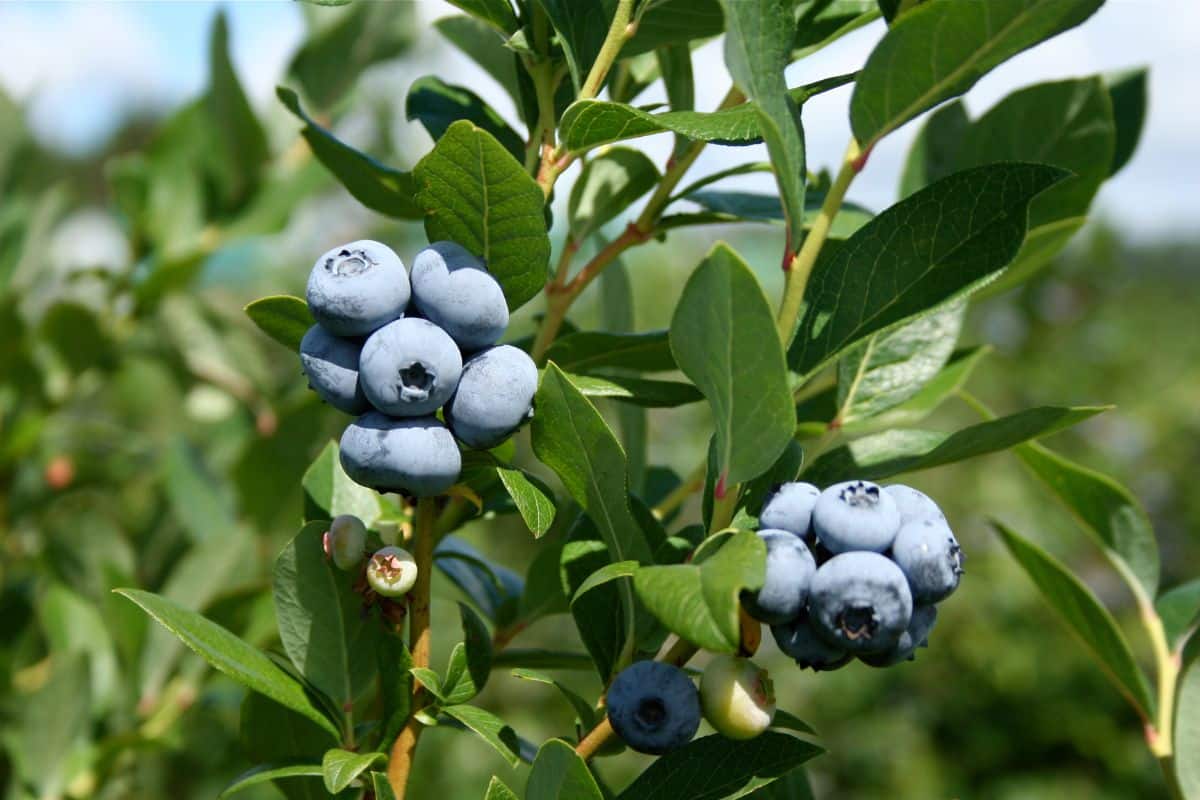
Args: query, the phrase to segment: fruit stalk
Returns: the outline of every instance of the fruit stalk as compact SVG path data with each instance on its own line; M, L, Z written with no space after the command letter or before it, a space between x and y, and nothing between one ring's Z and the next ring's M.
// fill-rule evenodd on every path
M833 220L839 211L849 186L862 167L859 146L856 140L852 138L845 155L842 165L802 246L787 266L784 291L777 319L777 325L780 338L786 349L790 343L799 318L807 283L818 256L828 236Z
M413 667L428 668L430 659L430 618L432 571L437 519L436 497L422 497L417 500L412 541L414 557L418 568L416 581L409 596L409 646ZM413 712L392 746L387 771L389 783L397 800L404 800L408 780L417 743L423 727L414 713L420 708L420 695L423 690L414 684Z

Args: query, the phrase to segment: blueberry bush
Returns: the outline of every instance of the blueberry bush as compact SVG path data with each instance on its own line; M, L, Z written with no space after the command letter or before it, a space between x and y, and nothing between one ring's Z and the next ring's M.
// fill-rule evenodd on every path
M1158 542L1146 511L1122 484L1038 442L1107 411L1108 406L1039 406L997 413L965 387L990 347L959 344L971 307L1041 279L1085 220L1093 197L1135 152L1146 108L1144 69L1020 88L973 119L959 97L1004 62L1087 21L1104 0L454 0L461 12L436 27L510 94L520 120L507 120L470 89L430 76L411 83L403 108L434 143L405 170L351 145L334 126L360 73L407 50L415 34L402 5L363 3L306 12L320 22L294 57L277 100L301 138L279 146L250 106L229 58L224 18L211 31L209 87L134 154L111 160L105 177L129 233L132 269L75 273L57 286L37 271L39 224L65 202L52 188L0 214L5 332L0 471L14 488L4 510L14 535L4 578L8 633L2 669L23 694L4 726L11 797L167 796L175 772L204 772L236 750L253 768L208 789L211 796L426 798L415 760L436 733L479 738L497 764L474 794L488 800L813 797L805 764L824 755L823 741L755 659L773 646L805 670L919 671L941 607L972 577L950 508L896 478L1006 450L1070 514L1137 612L1119 620L1111 599L990 508L995 536L1139 719L1168 796L1200 799L1200 578L1163 589ZM212 254L284 230L306 196L332 180L383 221L378 240L307 237L304 267L280 266L285 288L307 280L306 297L278 292L261 276L242 318L204 292ZM688 235L706 242L661 330L635 329L633 252ZM892 206L876 213L845 199L880 141L909 123L920 126ZM847 97L851 139L833 169L806 161L803 104L835 89ZM573 720L550 739L531 742L491 702L498 678L517 677ZM785 69L882 17L881 37L859 70L788 87ZM681 477L654 448L651 410L704 407L686 433L701 462ZM721 36L730 89L716 109L695 109L693 48ZM777 298L759 284L764 265L711 234L766 223L770 267L784 274ZM468 541L464 529L520 529L528 558L519 573ZM770 160L693 175L701 151L763 143ZM975 416L956 430L928 428L927 418L955 399ZM205 684L236 706L180 723ZM723 181L759 171L774 178L771 194L722 188ZM633 139L670 136L671 157L657 165ZM521 636L557 617L555 646L522 646ZM138 765L167 739L182 762L171 769ZM660 82L666 104L639 104L639 95ZM435 575L463 599L434 597ZM215 734L233 715L239 742ZM388 230L420 225L421 241Z

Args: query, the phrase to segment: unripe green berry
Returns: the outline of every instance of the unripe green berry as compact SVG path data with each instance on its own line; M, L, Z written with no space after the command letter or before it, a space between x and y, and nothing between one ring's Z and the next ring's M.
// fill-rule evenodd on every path
M324 534L323 545L326 557L331 559L338 568L345 571L351 571L360 564L365 554L367 531L363 521L352 515L340 515L332 520L328 531Z
M372 555L367 567L367 577L369 585L377 594L388 597L402 597L413 587L417 577L417 566L411 554L402 548L388 545Z
M705 719L720 733L730 739L743 740L757 737L771 724L776 707L773 686L766 671L758 667L748 660L727 655L721 655L712 659L704 671L700 685L701 703Z

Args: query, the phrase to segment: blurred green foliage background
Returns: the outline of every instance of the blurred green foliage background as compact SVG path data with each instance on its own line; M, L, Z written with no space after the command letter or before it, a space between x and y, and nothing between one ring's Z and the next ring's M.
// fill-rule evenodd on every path
M268 572L278 548L295 533L301 514L300 475L345 421L307 392L295 357L257 331L241 313L245 302L265 294L300 293L313 255L342 240L376 237L408 259L423 244L419 224L393 222L361 209L313 160L286 114L270 113L253 145L227 136L240 97L216 30L209 90L165 119L130 118L101 152L74 159L47 149L30 135L17 104L0 96L0 740L0 779L9 797L210 798L254 761L240 748L238 718L245 691L205 667L110 589L140 585L195 607L263 648L275 645ZM1029 533L1077 568L1120 617L1135 611L1098 554L1011 456L995 456L911 478L942 503L969 555L967 579L916 662L880 672L857 663L834 674L800 673L767 642L759 656L775 678L781 705L814 725L827 752L809 770L817 797L1127 798L1159 796L1161 777L1142 744L1138 721L1041 601L985 525L992 514ZM1200 343L1194 315L1200 239L1131 244L1114 222L1099 221L1033 284L973 307L964 341L995 346L968 387L999 411L1046 404L1114 403L1116 409L1054 439L1053 446L1128 483L1147 506L1160 536L1168 587L1200 565L1200 498L1190 485L1200 452ZM392 96L350 92L357 74L406 51L412 27L367 3L353 11L312 13L313 33L293 61L290 82L301 86L322 119L356 125L356 144L392 163L411 163L413 135ZM638 329L665 327L684 280L714 239L726 238L759 268L768 293L778 292L780 277L760 230L707 228L638 249L625 263L636 288ZM483 743L451 729L433 729L416 764L423 796L479 797L491 773L522 783ZM552 689L497 672L480 700L533 741L569 732L572 718ZM708 412L694 406L651 413L652 460L687 475L704 453ZM517 518L473 522L463 536L501 564L523 573L536 548ZM458 626L454 587L435 583L435 664L441 664ZM544 619L518 638L520 647L550 646L575 635L568 617ZM331 67L330 51L352 32L373 32L353 62ZM617 787L645 764L629 754L601 763L600 772ZM949 430L975 420L966 404L950 403L931 426ZM563 681L592 697L600 688L591 672L563 673ZM574 314L582 327L599 317L595 291ZM529 333L536 302L519 314L509 336ZM520 436L519 457L529 462L527 434Z

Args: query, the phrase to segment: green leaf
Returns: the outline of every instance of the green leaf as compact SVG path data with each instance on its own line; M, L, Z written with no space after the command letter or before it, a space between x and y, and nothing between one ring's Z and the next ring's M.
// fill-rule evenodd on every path
M725 224L732 222L784 222L783 207L778 196L738 191L694 191L678 198L696 203L712 213L711 219L695 219L692 224L710 223ZM839 240L846 239L873 218L874 214L866 208L853 203L843 203L835 217L828 233L830 239ZM820 208L825 197L811 190L806 193L806 206L811 218ZM669 226L678 226L668 222Z
M695 82L690 47L685 44L678 44L660 48L656 52L656 58L666 92L669 106L672 111L690 111L695 109ZM690 143L687 138L676 133L672 156L677 159L683 156ZM723 15L717 1L712 4L721 20L720 24L723 28Z
M790 713L781 709L777 709L771 723L772 728L784 730L790 730L809 735L817 735L816 730L812 726Z
M245 200L255 189L264 166L270 157L270 153L266 136L253 111L233 68L228 49L228 26L225 12L220 12L215 16L209 43L209 89L206 99L210 116L218 123L211 127L220 154L217 160L229 202L237 203Z
M505 567L490 562L469 544L456 536L446 536L439 543L435 551L435 566L445 574L452 582L470 598L484 615L497 624L505 624L507 616L514 613L524 588L524 583L520 576Z
M519 796L508 787L497 777L493 776L488 785L484 800L520 800Z
M539 538L547 532L553 523L556 512L553 492L537 477L517 468L497 467L497 474L525 523L535 537Z
M370 776L372 786L376 800L397 800L396 796L390 784L386 773L376 772L372 772Z
M861 339L979 288L1009 263L1016 254L1025 235L1027 206L1033 197L1066 176L1060 169L1036 164L997 164L956 173L910 196L878 215L840 246L823 248L808 283L802 317L789 351L789 363L794 371L807 376Z
M1200 639L1193 639L1183 660L1184 667L1179 684L1173 738L1176 776L1185 800L1195 800L1200 797L1200 657Z
M516 309L538 293L546 281L550 247L543 207L543 191L518 162L489 133L463 119L451 125L428 154L417 164L413 174L420 188L417 199L425 211L425 228L429 241L452 240L486 261L488 270L502 286L510 309Z
M919 423L962 387L978 364L990 351L988 345L957 351L941 371L904 402L873 417L842 426L843 434L855 436L888 428L908 427Z
M638 198L655 186L660 178L658 170L651 159L640 151L627 148L612 148L586 163L572 189L568 208L569 240L577 245L623 211Z
M406 101L406 118L411 121L417 119L436 142L451 125L458 120L466 120L487 131L516 159L523 159L525 147L523 140L496 111L477 95L467 88L446 83L436 76L424 76L411 83Z
M637 572L639 564L635 561L621 561L607 564L593 572L576 588L571 598L572 604L588 592L597 587L622 577L631 577Z
M69 779L68 762L64 757L73 750L81 738L87 736L92 714L91 701L92 695L86 654L60 653L51 659L47 676L38 690L17 700L14 710L17 724L6 722L5 753L14 761L19 782L36 788L36 798L63 797Z
M669 630L699 647L714 652L736 652L740 639L738 613L740 591L758 589L762 584L765 566L765 545L752 531L739 531L728 538L718 551L700 564L689 564L643 567L634 574L634 585L638 596L650 612Z
M306 501L315 513L310 513L309 519L329 519L346 514L358 517L366 526L371 527L379 520L381 513L380 499L377 493L354 482L345 472L340 463L337 443L331 441L327 443L320 453L305 472L302 481Z
M222 627L198 614L157 595L137 589L118 589L114 591L133 601L215 668L247 687L303 715L340 740L340 732L313 704L300 684L276 665L264 654Z
M281 764L290 763L314 763L320 760L325 751L340 744L327 731L291 710L257 693L247 692L241 705L240 722L240 742L246 754L255 763Z
M558 36L576 92L580 90L592 65L603 46L616 6L611 0L535 0L546 14Z
M401 635L393 633L381 637L377 651L381 731L380 742L393 742L409 719L412 709L413 694L412 657Z
M202 453L190 445L182 435L176 435L166 452L164 484L175 518L186 529L192 541L201 541L213 534L236 527L236 520L231 497L223 490L227 488L214 476L204 461Z
M796 4L797 16L796 37L793 43L792 61L799 60L823 48L851 32L880 18L879 5L873 0L800 0Z
M1184 637L1200 623L1200 578L1196 578L1164 592L1155 603L1155 608L1162 621L1169 646L1173 649L1177 648Z
M353 3L333 16L333 21L308 37L292 58L287 72L303 86L305 95L319 108L328 109L346 96L363 71L374 64L394 58L409 49L420 29L415 23L415 4L395 3Z
M670 45L682 45L691 41L719 35L724 31L724 17L718 0L656 0L652 2L638 4L637 13L638 22L635 36L623 46L621 56L629 56L660 49Z
M870 55L858 79L850 109L852 131L866 153L883 137L924 111L971 88L980 77L1008 59L1046 39L1080 24L1099 8L1104 0L992 0L986 3L951 0L929 0L903 15L890 29Z
M1105 552L1135 591L1139 586L1147 601L1157 595L1160 572L1160 562L1157 541L1150 521L1144 509L1127 489L1110 477L1080 465L1037 444L1027 444L1016 448L1015 452L1029 470L1046 485L1071 513L1080 525Z
M1061 616L1071 630L1089 650L1108 677L1145 720L1153 719L1155 705L1146 677L1136 662L1128 644L1113 618L1090 590L1063 565L1039 547L1000 523L993 521L993 525L1012 555L1034 582L1046 600Z
M1029 207L1028 229L1019 254L989 292L998 292L1022 282L1061 250L1086 219L1092 199L1110 173L1116 133L1109 94L1099 77L1034 85L1010 94L967 128L958 151L957 166L961 169L1002 161L1036 162L1061 168L1073 174L1034 198Z
M452 5L456 6L474 17L485 22L503 33L510 35L516 32L519 27L519 23L508 0L448 0Z
M281 643L291 662L307 681L333 700L338 709L351 704L375 676L376 663L375 655L382 629L377 621L362 613L362 599L351 587L351 580L326 558L321 537L329 527L323 520L306 525L283 549L275 561L273 573L273 589Z
M661 798L687 798L691 800L727 800L744 796L786 774L796 767L824 751L815 745L787 734L768 731L750 740L732 741L719 735L711 735L696 740L659 758L618 796L618 800L657 800Z
M899 194L901 199L934 182L948 176L954 172L962 142L971 124L964 104L960 101L954 101L944 105L929 116L911 145L901 176Z
M476 63L505 89L519 109L525 114L522 98L521 82L530 80L519 64L519 56L505 46L505 39L495 29L477 19L460 14L436 20L433 25L442 35Z
M576 753L572 746L560 739L550 739L541 746L534 761L526 785L525 800L603 800L603 795L583 758Z
M771 467L791 439L796 422L786 366L770 306L754 274L736 252L719 242L688 280L674 314L670 331L670 345L681 370L693 381L707 399L713 413L721 478L730 485L754 478Z
M544 674L530 669L519 668L512 671L513 676L525 680L535 681L555 687L575 712L578 723L583 730L589 730L597 724L602 716L602 712L573 690L560 682Z
M439 696L448 705L465 703L482 691L490 675L492 658L492 647L491 636L485 624L475 611L460 601L459 606L465 640L453 648Z
M281 779L303 777L323 777L323 771L321 765L299 765L275 766L268 764L263 764L255 767L241 774L218 795L219 799L231 796L238 792Z
M514 730L505 722L489 712L475 706L462 704L442 708L443 713L456 720L474 732L490 745L514 768L520 763L519 740Z
M573 104L564 112L559 129L563 145L572 152L580 153L605 144L661 133L671 132L692 140L731 145L747 145L763 141L763 125L754 104L746 103L712 112L672 111L653 114L628 104L596 100L582 100ZM796 108L815 95L837 88L853 81L854 73L832 77L792 89L787 93Z
M674 381L651 380L617 374L605 376L586 376L566 374L569 381L587 397L606 397L627 402L634 405L646 407L675 407L699 401L704 397L691 384Z
M737 87L744 93L755 110L760 130L772 162L786 218L789 251L799 248L803 235L806 166L804 137L798 106L788 92L783 72L791 59L791 51L796 29L796 21L790 0L721 0L726 22L724 55L726 64Z
M841 425L877 415L911 398L930 380L938 374L953 352L965 315L966 303L957 301L886 333L875 334L846 353L838 362L837 402L839 410L837 420Z
M356 200L369 209L390 217L401 219L420 219L423 213L415 200L417 186L411 174L388 166L345 144L307 115L301 107L296 92L280 86L276 91L279 100L306 124L301 133L315 156L334 176Z
M352 782L373 765L387 761L387 755L378 752L356 753L336 748L326 751L322 763L322 773L326 790L331 794L335 794L349 787Z
M626 460L619 443L599 413L558 367L551 363L544 372L535 402L537 411L532 424L532 443L536 457L558 475L568 493L594 522L604 541L613 560L633 559L641 563L651 563L650 550L629 507Z
M1148 69L1143 67L1119 72L1105 76L1104 81L1109 93L1115 127L1115 138L1113 158L1108 175L1114 175L1122 169L1132 157L1137 148L1144 126L1148 102Z
M855 478L878 480L899 474L927 469L1011 448L1026 441L1055 433L1108 409L1108 407L1043 407L1029 409L1004 417L967 427L951 434L924 430L898 429L864 437L825 453L814 461L802 474L805 480L824 485Z
M766 786L755 790L747 796L751 800L815 800L815 796L809 783L806 771L803 767L796 767Z
M567 335L555 341L547 353L547 359L560 367L573 373L589 374L597 369L614 368L642 372L672 371L678 369L669 342L669 330L658 330L642 333L579 332Z

